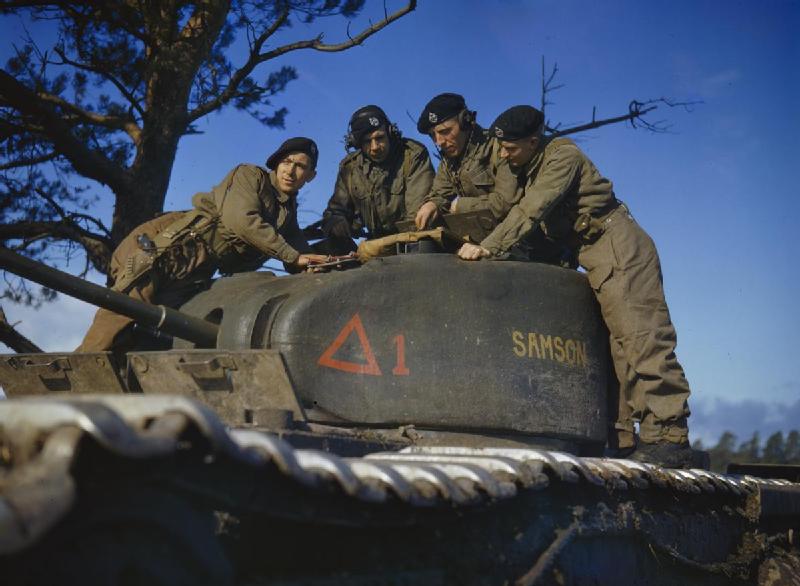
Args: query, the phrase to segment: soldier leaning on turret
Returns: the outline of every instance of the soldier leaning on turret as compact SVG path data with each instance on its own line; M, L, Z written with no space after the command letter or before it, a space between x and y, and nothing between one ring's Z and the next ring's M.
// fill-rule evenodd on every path
M676 335L665 300L659 258L652 240L636 223L626 206L616 199L611 181L602 176L582 151L569 139L543 137L544 116L531 106L516 106L501 114L491 127L501 144L500 156L507 159L520 180L521 198L495 230L478 245L464 244L458 254L462 259L471 260L502 255L527 234L553 218L570 218L572 226L565 238L574 249L597 299L610 334L610 346L616 374L620 382L619 404L611 406L614 418L610 441L629 453L634 446L634 420L639 422L639 442L630 458L669 467L690 467L692 454L688 442L688 398L690 391L684 372L675 355Z
M309 138L297 137L286 141L265 161L268 170L256 165L243 164L236 167L210 192L197 193L192 200L194 209L186 212L171 212L139 226L123 240L113 253L110 270L114 289L146 302L175 307L206 287L216 271L231 273L257 269L269 258L280 259L289 270L299 270L311 263L324 261L326 257L313 254L298 225L296 195L303 186L314 178L318 155L317 145ZM77 352L122 350L131 345L130 328L132 320L104 309L100 309Z
M453 93L443 93L430 100L421 113L417 124L418 132L430 135L441 157L431 191L427 195L415 218L417 228L421 230L436 223L439 217L447 213L488 211L495 225L505 216L521 196L515 175L510 171L508 163L499 155L499 144L492 134L477 123L476 112L468 110L464 97ZM544 231L537 231L515 247L515 257L573 267L575 263L564 246L556 242Z
M364 227L369 238L377 238L398 232L396 222L414 219L424 196L430 191L433 180L434 171L426 148L418 142L403 137L395 125L391 123L382 109L374 105L368 105L354 112L349 122L346 148L355 150L341 161L333 194L323 215L322 231L334 242L334 251L341 253L354 249L351 238L358 235Z

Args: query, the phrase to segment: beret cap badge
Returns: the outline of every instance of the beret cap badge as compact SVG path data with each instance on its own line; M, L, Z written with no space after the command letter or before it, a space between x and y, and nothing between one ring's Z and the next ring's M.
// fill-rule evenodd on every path
M544 117L543 113L534 107L526 105L518 105L508 109L498 116L492 125L493 133L495 137L508 141L515 141L532 136L543 131Z
M466 106L463 96L451 93L444 93L436 96L427 103L420 116L417 122L417 130L424 135L430 133L434 126L444 122L456 116L467 107Z
M318 147L314 141L305 137L294 137L284 141L269 157L266 162L267 167L274 170L284 157L291 153L297 152L305 154L311 158L315 167L318 159Z

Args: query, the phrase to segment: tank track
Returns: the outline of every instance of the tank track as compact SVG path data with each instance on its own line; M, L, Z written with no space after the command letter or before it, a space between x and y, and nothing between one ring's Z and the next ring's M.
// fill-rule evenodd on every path
M298 449L276 436L253 429L226 429L214 413L199 403L177 396L91 396L56 399L29 398L0 401L0 559L12 559L43 541L85 498L84 477L111 478L132 474L136 478L156 479L173 493L202 502L215 511L233 511L234 516L266 515L287 521L335 526L408 526L437 513L449 517L484 513L505 506L525 506L567 494L611 495L615 501L654 499L689 510L713 501L755 533L766 518L800 518L800 484L780 480L718 474L702 470L670 470L626 460L578 457L565 453L527 449L435 447L411 447L398 452L378 452L352 459L321 451ZM562 545L575 531L585 535L643 530L641 511L633 512L627 520L621 504L611 515L593 512L591 518L575 507L561 526L549 534L557 537L536 557L537 563L528 573L549 571ZM740 542L736 556L722 556L717 574L729 577L763 558L763 552L744 559ZM677 547L662 541L662 550L685 565L709 566L680 553Z

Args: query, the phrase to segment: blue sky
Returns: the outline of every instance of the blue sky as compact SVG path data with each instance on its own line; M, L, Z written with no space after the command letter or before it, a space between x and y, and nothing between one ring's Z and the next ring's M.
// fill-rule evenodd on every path
M666 118L673 131L656 135L617 124L576 137L659 247L667 297L679 335L678 354L693 388L693 437L713 438L736 422L739 434L800 426L800 377L796 365L796 337L800 327L800 282L793 263L800 253L800 207L794 170L800 163L800 80L799 3L786 1L742 2L731 1L611 2L499 0L495 2L422 0L417 10L355 49L342 54L292 53L260 70L263 75L285 63L298 67L299 77L274 102L290 109L285 131L265 129L247 115L230 110L200 122L202 134L182 139L167 198L167 209L187 209L192 194L215 185L238 162L260 163L286 136L307 135L318 141L321 153L318 177L301 194L305 222L316 220L331 193L350 113L368 102L381 105L407 136L432 144L417 134L412 121L432 96L443 91L461 92L486 126L505 108L520 103L540 104L541 57L559 66L558 81L567 85L553 95L547 114L551 123L576 124L589 120L594 105L600 118L624 113L630 100L664 97L704 101L691 112L659 108L651 119ZM77 345L92 313L76 301L62 300L57 311L5 307L10 319L22 321L19 328L48 349L61 350ZM329 43L345 38L345 21L332 19L295 27L282 33L285 40L310 37L323 30ZM353 31L382 15L382 3L368 0L364 15L351 25ZM12 34L17 22L6 18L0 24ZM388 0L390 12L402 3Z

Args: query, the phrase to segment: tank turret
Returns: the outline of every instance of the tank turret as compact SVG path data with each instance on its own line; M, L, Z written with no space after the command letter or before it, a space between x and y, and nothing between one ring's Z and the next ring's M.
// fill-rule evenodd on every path
M390 430L412 424L428 443L532 444L580 452L601 450L606 438L607 334L586 278L577 272L535 263L511 262L464 263L452 255L419 253L376 259L358 269L277 277L267 272L244 273L219 279L177 310L149 305L42 265L3 248L0 252L1 267L47 286L130 317L175 336L173 351L153 351L145 347L127 354L125 364L118 364L120 392L170 392L193 396L212 406L231 425L254 423L286 425L285 413L291 413L290 421L352 429ZM29 392L33 383L46 392L56 389L90 393L101 372L91 373L100 363L106 379L116 357L107 354L90 359L79 354L52 353L42 357L20 354L0 363L0 380L10 395Z

